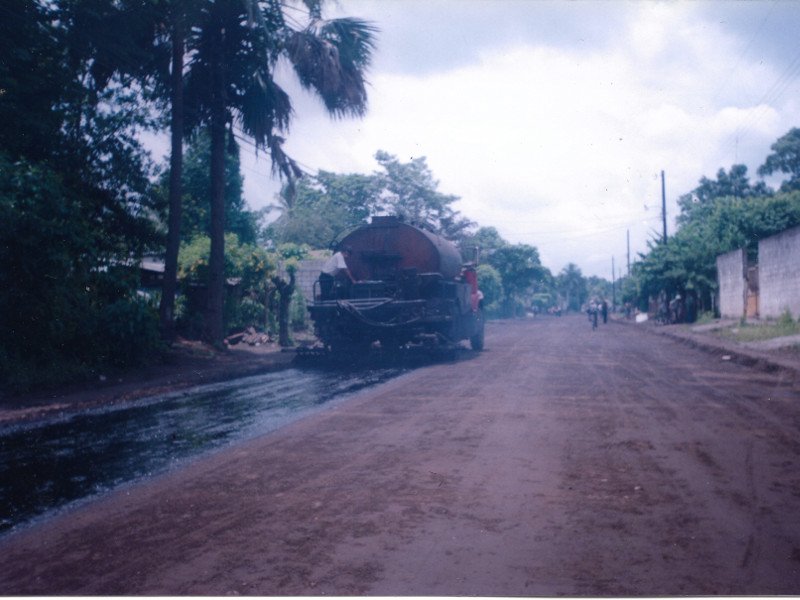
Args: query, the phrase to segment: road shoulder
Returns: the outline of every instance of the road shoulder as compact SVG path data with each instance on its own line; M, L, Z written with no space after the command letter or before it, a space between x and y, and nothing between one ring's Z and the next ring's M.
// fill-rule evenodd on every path
M658 325L649 322L637 324L623 319L613 321L626 326L636 327L647 333L669 337L689 346L717 356L720 360L729 361L768 372L782 372L794 378L800 379L800 353L785 349L793 340L771 340L769 344L745 344L723 339L713 334L713 330L723 325L719 323L695 326L686 324L666 325Z
M159 364L129 370L115 375L99 376L96 380L18 396L0 397L0 426L15 423L34 421L55 415L124 403L202 385L288 368L292 365L296 355L294 351L283 351L275 344L257 346L237 345L220 353L195 344L174 346Z

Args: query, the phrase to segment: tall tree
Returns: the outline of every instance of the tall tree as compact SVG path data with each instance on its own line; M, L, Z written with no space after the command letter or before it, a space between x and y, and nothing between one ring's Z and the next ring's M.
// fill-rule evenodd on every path
M545 270L541 263L537 248L526 244L515 244L501 247L497 249L489 256L488 261L499 273L502 279L503 295L503 305L506 316L515 316L523 305L526 292L530 290L531 286L545 275Z
M781 191L790 191L800 189L800 128L794 128L776 141L771 147L772 152L767 158L765 162L758 170L759 175L771 175L779 171L790 176L781 186Z
M459 240L459 246L463 261L472 261L474 256L475 250L477 249L480 261L487 260L495 250L509 244L494 227L480 227L474 232L468 232L463 234Z
M729 197L717 198L699 214L682 225L675 234L669 245L650 244L649 252L637 262L634 274L644 301L649 297L656 297L663 289L669 297L691 291L696 294L701 309L711 308L711 299L716 289L716 256L738 248L746 248L751 260L756 257L759 240L800 224L800 191L767 197L737 198Z
M95 97L116 78L142 97L169 105L171 138L170 174L171 178L165 261L165 275L159 311L162 337L168 340L172 338L174 301L177 279L177 257L180 240L182 146L183 142L183 68L185 51L184 42L185 33L191 24L191 16L197 13L196 4L190 0L61 0L52 3L59 22L65 24L69 63L75 68L84 68L89 97ZM80 122L80 116L73 121Z
M282 150L283 134L288 129L292 108L289 96L274 80L275 66L280 58L288 58L304 87L317 93L332 116L362 116L366 109L366 90L364 76L373 50L375 28L365 21L354 19L322 20L320 0L307 0L307 24L300 29L292 26L297 20L296 11L288 18L283 11L290 9L273 0L209 0L204 3L202 16L191 46L194 53L189 75L187 99L197 119L209 127L211 139L211 251L209 269L208 339L217 345L221 344L224 334L223 307L224 275L224 174L225 130L235 124L254 141L257 147L269 151L274 171L292 181L301 173L294 161Z
M588 297L587 283L579 267L573 263L569 263L556 277L556 285L559 292L565 300L567 310L580 311L582 306Z
M159 309L160 326L162 338L167 341L172 341L174 334L174 312L177 287L179 248L181 240L183 160L183 146L185 126L184 109L184 68L185 42L188 17L185 4L182 0L175 0L168 5L167 29L170 42L170 65L168 90L170 110L170 167L168 200L167 234L165 253L165 270Z
M381 190L379 182L374 176L358 174L338 174L320 170L316 176L304 176L298 182L292 195L288 186L284 186L279 197L280 206L270 208L281 211L279 217L267 227L266 234L268 238L279 243L307 244L313 248L329 248L353 228L366 222L375 211Z
M772 195L772 190L761 180L754 185L750 183L746 165L738 164L732 166L728 172L720 167L715 181L704 176L700 179L699 184L693 191L680 197L678 201L681 212L678 218L679 225L689 220L697 210L708 206L717 198L729 197L740 198L763 197Z
M207 130L201 129L188 138L184 159L182 186L183 194L182 205L181 236L187 240L198 235L208 235L210 224L210 173L209 169L210 157L210 140ZM256 213L248 209L243 193L244 178L242 174L238 147L234 143L225 154L225 233L235 233L242 244L255 244L257 235Z
M119 266L157 244L151 221L151 164L138 139L143 128L155 126L144 100L144 87L134 79L143 74L147 52L140 53L139 36L153 27L145 12L136 12L134 3L108 0L41 2L12 1L0 8L0 116L4 122L0 136L0 197L3 227L0 232L4 281L0 313L0 362L8 373L35 372L39 382L46 379L48 368L58 377L84 372L109 362L122 363L156 351L145 331L154 322L148 308L135 296L137 280Z
M437 190L438 185L424 157L415 158L404 164L395 156L379 150L374 157L385 171L377 175L385 192L381 198L381 210L399 216L411 224L422 226L449 239L456 239L473 223L459 215L451 206L459 196L443 194Z
M62 136L65 96L75 83L64 61L63 42L63 31L54 25L56 14L54 10L26 0L9 0L0 10L0 79L0 123L0 147L5 154L14 160L24 157L34 162L49 159Z

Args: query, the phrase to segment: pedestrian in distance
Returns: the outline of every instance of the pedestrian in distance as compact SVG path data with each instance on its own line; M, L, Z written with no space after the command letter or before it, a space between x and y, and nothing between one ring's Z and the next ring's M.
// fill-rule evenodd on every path
M593 301L588 304L587 310L587 314L593 330L597 329L599 309L597 303Z

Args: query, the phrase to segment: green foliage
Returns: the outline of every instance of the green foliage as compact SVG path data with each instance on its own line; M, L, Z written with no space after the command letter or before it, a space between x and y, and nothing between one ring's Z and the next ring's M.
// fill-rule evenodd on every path
M477 265L477 272L479 288L483 294L483 302L484 310L487 316L499 316L501 307L500 304L504 295L503 292L502 279L500 273L492 266L486 263Z
M357 174L338 175L320 170L316 177L308 176L301 178L296 186L294 196L290 196L288 187L284 187L280 197L281 205L279 209L281 213L277 220L267 227L266 237L278 243L306 244L315 248L328 248L352 229L367 222L369 215L374 213L380 191L379 183L375 177Z
M280 346L289 346L293 345L291 334L293 314L297 309L297 301L295 283L295 276L300 261L307 256L308 246L288 243L279 246L273 254L279 267L277 273L271 277L271 283L273 287L273 296L276 306L279 341Z
M227 328L232 331L239 331L252 327L258 330L262 330L266 328L266 308L264 304L251 294L242 298L240 302L230 302L228 308L229 309L228 316Z
M96 234L82 216L80 206L55 176L40 168L21 162L14 164L0 159L0 265L0 317L3 325L0 329L0 342L11 358L35 360L40 355L44 364L51 360L79 329L83 316L90 307L91 264L79 258L92 256L97 245Z
M618 299L623 304L628 303L632 306L643 310L647 309L646 297L641 293L640 284L640 279L634 276L626 276L619 280L619 294ZM644 304L641 303L642 299L645 300Z
M800 191L765 197L738 198L730 197L716 198L693 212L667 244L650 243L650 252L634 265L634 273L638 279L639 291L643 298L656 297L663 289L669 297L691 291L697 295L701 310L707 310L711 305L711 299L716 290L716 256L740 248L746 248L752 260L756 257L758 241L800 224Z
M163 242L156 227L159 207L151 185L153 167L139 140L141 132L165 126L153 102L164 102L169 47L174 24L182 18L188 37L187 115L191 125L215 124L234 132L233 124L253 138L259 148L269 152L276 172L292 177L299 171L281 149L292 111L288 96L271 78L279 58L289 59L303 84L316 92L333 115L363 114L366 104L364 74L374 47L375 28L357 19L322 20L318 2L305 3L308 13L304 23L295 8L265 1L201 3L195 9L182 3L97 1L85 2L37 2L10 0L0 20L0 117L0 260L0 377L24 387L30 372L39 382L90 374L100 368L133 364L158 354L150 306L136 296L138 260L145 251L159 251ZM229 255L220 269L217 251L214 255L215 274L229 270L249 292L238 308L243 320L251 320L258 309L249 302L267 293L266 273L274 270L264 252L255 248L255 215L244 209L235 143L228 139L228 227L245 244L228 240ZM212 178L200 176L209 163L201 135L188 153L186 232L206 232L208 216L202 213ZM208 280L207 246L201 241L186 244L182 267L185 280ZM176 307L188 321L198 314L186 297ZM210 85L222 74L223 95ZM213 101L226 95L221 116ZM215 234L215 250L222 247L221 235Z
M784 181L780 190L786 192L794 190L800 190L800 128L792 128L789 132L777 140L771 147L772 152L758 171L759 175L769 175L779 172L789 175L788 179Z
M438 184L426 162L426 157L413 158L409 163L402 163L394 156L379 150L374 156L385 172L375 173L382 189L378 209L386 213L397 215L409 223L422 226L449 239L456 238L473 223L459 215L451 206L459 197L437 192Z
M472 224L452 208L451 204L458 200L457 196L443 194L437 191L438 186L423 156L403 164L394 156L380 150L375 158L384 170L371 175L349 174L340 175L322 171L313 177L303 177L294 187L286 186L278 198L281 215L267 228L267 236L279 243L285 242L304 243L316 248L328 248L354 228L366 222L370 215L383 213L397 215L409 223L421 226L452 240L459 239Z
M309 319L306 301L303 295L299 290L295 289L293 293L289 316L291 328L294 331L303 331L309 328Z
M86 218L82 201L52 171L20 161L14 164L0 156L0 265L0 347L5 358L0 367L0 379L17 391L45 382L58 382L110 366L128 366L158 355L160 344L149 334L148 307L141 306L135 295L138 278L135 269L124 266L108 252L107 232ZM116 315L129 308L136 333L110 326ZM118 354L109 349L126 347L130 349ZM28 378L38 370L39 377Z
M211 135L211 245L208 286L208 339L217 345L221 344L224 331L222 304L224 295L223 234L224 194L223 190L224 162L222 155L226 128L234 122L251 138L257 148L269 151L274 172L288 179L290 188L302 170L283 150L283 135L288 129L293 112L289 96L273 79L279 59L288 59L303 87L317 94L332 116L362 116L367 108L365 75L374 47L375 28L366 22L354 18L321 20L321 3L306 3L307 15L302 15L302 6L288 8L277 2L249 0L245 2L214 2L204 3L187 42L189 53L192 57L186 88L186 109L193 125L208 127Z
M94 341L97 353L105 358L104 362L117 367L122 367L144 364L153 358L154 350L159 349L161 345L158 323L158 316L154 306L143 299L133 297L121 299L111 303L100 313L97 334Z
M762 182L750 185L745 165L734 165L727 173L721 168L715 181L702 177L698 188L680 198L679 229L667 243L651 242L646 253L633 265L631 281L624 288L625 299L630 300L635 290L640 308L649 300L665 293L669 298L678 293L696 298L700 313L711 309L716 288L716 256L744 247L750 262L757 261L758 241L800 224L800 133L800 129L794 128L772 145L772 152L758 171L761 176L781 172L790 175L776 195Z
M276 257L256 245L240 243L237 234L230 233L225 235L225 278L236 281L242 297L228 296L225 308L225 330L236 330L251 326L265 327L266 309L264 299L268 290L269 279L276 271ZM178 270L180 281L185 294L191 293L198 285L202 286L207 281L208 265L211 244L208 236L197 236L189 242L181 245ZM187 335L194 337L200 335L203 330L203 314L204 306L189 303L176 316L179 328Z
M309 248L306 244L286 243L280 245L271 255L274 260L289 272L295 272L300 262L308 256Z
M538 310L540 313L544 313L551 307L557 305L557 299L553 293L549 292L536 292L531 297L531 306Z
M721 337L734 340L740 342L751 342L767 340L778 337L793 336L800 333L800 322L796 322L786 310L778 320L755 323L744 321L732 327L728 327L716 330L715 334Z
M263 290L266 279L275 269L274 259L267 251L253 244L245 244L240 242L238 236L232 232L225 235L226 254L225 273L225 278L240 278L244 290ZM210 239L206 236L196 236L190 242L182 244L179 256L179 278L184 281L205 282L206 279L210 249Z
M792 316L790 311L787 309L783 311L777 322L778 326L786 328L793 328L796 324Z
M589 291L587 286L587 282L577 265L570 263L563 269L556 278L556 287L564 301L566 310L579 312L587 300L589 295Z
M63 35L51 24L51 12L39 3L22 0L10 0L4 4L0 26L0 77L2 91L0 96L0 148L13 160L24 157L35 162L43 160L52 154L54 142L60 139L64 115L64 99L73 89L75 82L63 58Z
M600 299L600 300L605 299L610 301L612 297L612 283L602 278L595 276L590 276L586 281L586 285L589 297Z
M474 233L466 232L458 238L458 243L462 258L466 262L474 260L474 251L477 247L480 257L485 257L490 255L495 250L509 244L503 239L494 227L480 227Z
M709 324L715 321L715 314L711 311L704 311L698 315L696 322L699 325L705 324Z
M545 277L546 271L540 261L538 251L535 247L524 244L517 244L500 247L495 250L487 257L487 261L500 275L502 283L503 294L502 303L504 315L508 317L517 316L527 307L526 295L531 289L535 282L540 281Z
M31 2L11 0L0 20L0 117L3 123L0 134L0 250L2 289L0 296L0 375L16 389L85 376L111 365L124 366L158 354L159 347L147 334L147 312L135 300L136 274L132 267L143 252L158 247L160 240L153 225L153 208L150 180L152 165L139 140L139 133L155 125L145 93L144 79L134 86L132 77L145 64L134 39L153 25L151 7L101 0L94 2ZM127 309L137 322L140 345L118 356L102 349L105 342L121 347L132 344L125 331L106 327L113 315Z
M763 181L751 186L747 173L747 167L743 165L733 165L727 174L724 169L719 169L716 180L712 181L705 177L701 178L698 186L692 192L681 197L678 202L681 212L677 220L679 225L692 220L695 211L707 207L717 199L726 197L741 198L766 197L773 194Z
M211 188L209 167L210 161L210 139L206 130L200 130L190 138L184 157L182 189L183 188L181 232L183 239L187 240L197 236L209 236L210 222ZM225 157L225 232L236 234L241 243L251 244L256 242L258 213L248 210L243 194L243 178L240 167L239 146L232 141L227 146ZM169 175L169 170L162 174L159 190L162 212L165 210ZM166 215L162 213L162 219L166 219Z

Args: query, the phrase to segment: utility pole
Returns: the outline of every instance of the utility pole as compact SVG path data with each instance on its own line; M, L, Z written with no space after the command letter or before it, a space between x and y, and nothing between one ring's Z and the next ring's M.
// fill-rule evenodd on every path
M666 208L665 185L665 175L664 170L661 171L662 203L662 212L663 234L663 241L666 245L667 241L667 229Z
M630 276L630 231L628 228L627 233L627 275Z

